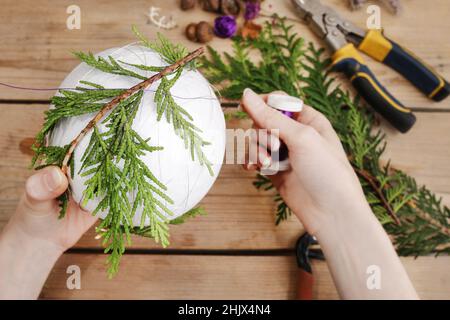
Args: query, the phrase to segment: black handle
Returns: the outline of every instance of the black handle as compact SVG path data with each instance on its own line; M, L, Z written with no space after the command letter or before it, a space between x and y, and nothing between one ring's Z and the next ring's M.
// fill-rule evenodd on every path
M346 58L334 65L334 69L345 73L350 78L353 85L361 96L365 99L367 103L397 129L404 134L413 126L416 121L414 114L397 100L381 85L367 66L361 64L353 58Z

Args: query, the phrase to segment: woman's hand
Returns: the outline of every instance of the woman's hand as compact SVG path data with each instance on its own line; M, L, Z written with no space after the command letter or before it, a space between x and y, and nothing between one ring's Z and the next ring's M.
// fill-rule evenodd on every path
M64 251L73 246L88 229L96 222L97 218L82 209L71 199L65 217L61 219L58 218L60 208L56 199L60 195L68 188L68 182L66 177L58 167L48 167L37 172L27 180L24 194L21 199L16 211L0 235L0 298L37 298L44 282L57 259Z
M26 183L25 192L12 218L9 222L6 231L12 231L20 235L23 240L36 241L54 248L62 252L73 246L88 229L96 222L97 218L82 209L72 199L69 203L65 217L61 219L58 218L60 209L56 198L64 192L68 186L68 182L66 177L58 167L48 167L37 172L28 179Z
M290 170L269 176L285 201L298 217L308 231L318 239L341 298L360 299L417 299L417 295L386 233L372 212L367 202L357 177L348 161L338 137L327 119L321 114L310 107L305 106L304 110L293 119L287 117L266 105L264 96L259 96L247 88L243 96L242 105L253 120L256 128L271 129L278 129L281 140L286 143L289 151ZM260 145L258 154L260 158L257 163L266 165L270 164L270 158L264 147ZM281 143L274 141L265 144L273 148ZM372 270L378 270L378 274L371 274Z
M273 129L278 129L280 137L286 144L289 150L289 158L291 169L268 176L272 181L287 204L293 211L311 234L316 234L322 226L334 224L336 219L357 207L367 209L367 204L360 184L349 162L338 137L328 120L321 113L306 105L301 113L295 115L293 119L287 117L266 105L267 96L259 96L250 90L245 90L241 104L253 120L256 128ZM271 161L269 154L260 147L258 164L267 164ZM279 143L272 141L271 145L279 145Z

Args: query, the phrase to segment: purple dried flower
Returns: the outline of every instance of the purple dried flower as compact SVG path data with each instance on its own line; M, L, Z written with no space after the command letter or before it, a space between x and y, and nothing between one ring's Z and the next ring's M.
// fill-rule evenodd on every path
M246 1L245 6L245 11L244 16L245 20L252 20L258 17L259 14L261 9L259 1L255 2L251 1Z
M237 29L237 25L236 20L233 16L229 16L225 15L227 16L221 16L216 18L215 20L214 27L214 31L216 35L222 38L229 38L236 34Z

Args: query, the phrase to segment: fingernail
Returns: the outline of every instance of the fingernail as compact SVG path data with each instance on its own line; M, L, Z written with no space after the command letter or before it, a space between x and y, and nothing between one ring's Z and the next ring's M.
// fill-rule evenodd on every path
M262 168L265 169L269 167L270 167L271 163L271 159L269 158L265 158L262 164Z
M251 164L250 163L246 164L246 169L250 171L256 170L257 166L255 164Z
M243 95L245 96L250 95L250 98L252 95L256 95L256 94L252 89L248 88L246 88L245 90L244 88Z
M43 178L45 183L49 190L49 191L53 191L57 189L62 183L63 178L62 175L59 170L53 168L53 169L47 171L44 176Z
M259 161L260 159L261 168L268 168L271 164L271 158L266 154L261 152L260 154L259 152Z

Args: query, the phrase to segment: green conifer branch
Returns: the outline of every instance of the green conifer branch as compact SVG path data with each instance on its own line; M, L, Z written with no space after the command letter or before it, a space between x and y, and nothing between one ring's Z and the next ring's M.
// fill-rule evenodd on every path
M45 113L44 125L37 135L33 150L36 152L31 165L37 169L50 165L60 166L64 171L70 167L72 177L75 171L73 152L80 141L89 133L91 134L88 146L82 156L80 168L76 169L79 174L86 178L82 203L84 207L90 200L99 199L99 203L92 213L107 212L106 216L101 222L97 230L108 254L108 273L111 277L117 272L120 259L132 234L144 235L152 238L165 248L169 243L169 224L181 223L188 218L202 213L201 209L192 210L181 217L171 221L166 217L174 214L166 207L173 202L168 195L167 187L161 183L141 159L146 153L159 151L163 148L149 145L150 137L142 137L131 127L142 100L144 89L151 84L160 80L157 92L158 121L165 114L166 120L172 123L175 131L186 142L193 159L195 153L199 162L211 171L210 163L204 155L202 149L207 143L198 135L201 131L193 125L193 119L190 114L175 102L170 93L170 89L180 77L183 69L194 66L192 61L204 52L202 47L189 54L182 47L173 45L160 35L159 42L149 46L160 54L166 62L172 62L169 66L163 67L136 65L121 61L117 61L111 57L107 59L90 54L76 53L77 57L92 67L111 74L133 77L144 81L128 89L109 89L91 82L83 81L74 89L62 89L52 100L53 107ZM51 134L57 123L63 119L95 113L94 117L71 144L62 147L46 145L46 137ZM60 217L64 217L70 196L69 188L59 199L61 208ZM155 72L149 79L127 68L127 65L141 70ZM142 212L139 227L133 226L133 218L138 210ZM101 122L106 129L102 132L98 129Z
M157 106L157 120L159 121L164 115L168 123L172 123L174 130L179 137L183 139L185 146L185 148L190 150L191 158L194 161L196 157L201 165L205 165L211 176L213 176L212 163L207 158L203 151L202 147L211 144L206 141L200 136L201 130L193 124L193 119L186 110L176 103L170 92L170 90L177 80L181 75L180 69L171 80L166 77L161 80L161 83L156 92L155 97L155 102Z
M87 64L92 67L94 67L99 70L108 73L124 76L128 76L143 80L147 78L122 66L112 56L108 56L108 60L100 56L96 58L92 53L74 52L74 55Z
M130 235L133 230L133 217L138 209L142 210L140 229L143 228L147 218L150 222L150 233L156 242L160 242L165 247L169 244L168 221L161 212L171 215L172 213L163 202L173 203L166 193L167 189L153 174L139 157L148 152L153 152L163 149L159 147L152 147L142 138L132 128L132 124L142 99L143 91L141 90L117 105L103 122L108 130L101 134L95 125L89 144L82 157L82 165L79 172L82 176L88 177L83 195L82 205L86 205L89 200L100 199L99 204L91 214L95 215L102 211L108 211L107 215L100 224L100 228L108 230L103 234L103 242L106 246L105 253L111 253L109 259L110 267L108 271L111 276L116 273L120 258L125 249L123 243L130 240ZM133 193L134 197L130 203L129 197Z
M101 57L95 58L93 54L75 53L82 61L95 68L104 72L126 76L131 76L144 81L136 86L147 86L152 83L161 80L155 95L155 102L157 105L158 116L157 120L160 121L164 113L167 122L172 123L174 129L177 135L184 140L185 146L190 152L193 162L196 157L200 164L205 166L211 175L213 175L212 164L207 158L202 148L210 144L200 136L201 130L193 124L193 118L189 115L187 111L177 104L171 94L170 90L182 74L183 69L187 68L190 69L195 69L195 58L199 55L203 53L203 48L200 48L190 54L184 46L180 45L175 45L162 35L158 33L158 40L154 42L148 41L133 25L133 31L140 40L142 45L146 46L158 53L162 57L164 61L171 65L168 67L159 67L140 65L123 62L118 62L110 56L108 61ZM121 64L132 66L141 70L148 71L158 72L155 76L147 78L123 67ZM108 104L102 107L107 109L119 101L121 96L126 96L128 91L122 91ZM58 114L51 113L53 122L50 125L57 122L60 118ZM77 95L71 91L62 93L66 95ZM89 107L94 108L98 106L90 101ZM69 151L69 155L73 152L74 146ZM158 75L158 77L149 82L149 80ZM99 113L104 113L100 107ZM171 66L177 67L167 70ZM45 136L46 131L40 135ZM128 92L133 91L131 87Z
M358 98L351 98L350 94L334 84L335 79L329 72L330 60L323 57L324 49L316 49L313 45L305 46L304 41L293 32L284 19L276 18L271 22L266 23L259 37L253 41L239 38L234 39L234 53L221 55L209 47L210 57L202 60L204 72L211 81L222 86L222 95L230 99L239 99L244 89L248 87L260 93L264 93L281 90L298 97L302 97L307 104L318 110L328 118L341 139L349 159L359 178L368 201L374 213L389 234L393 237L399 255L420 255L450 253L450 209L442 204L440 199L424 186L418 186L412 177L387 165L382 167L380 159L384 152L386 143L384 134L377 128L373 116ZM292 212L277 193L275 199L277 210L276 222L286 219ZM257 188L268 190L273 188L271 181L265 177L259 175L254 183ZM248 54L254 52L261 57L261 61L255 64Z

